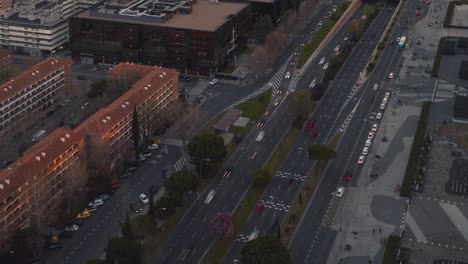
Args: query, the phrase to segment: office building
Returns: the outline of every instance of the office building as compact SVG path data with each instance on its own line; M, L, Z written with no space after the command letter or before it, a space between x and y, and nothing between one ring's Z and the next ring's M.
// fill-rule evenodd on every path
M195 1L179 0L163 2L151 0L107 0L78 14L70 19L70 46L72 57L84 63L92 63L115 64L123 61L174 68L182 72L208 74L220 71L231 60L235 59L236 52L244 48L251 24L251 12L249 3L227 2L219 2L215 0L199 0Z
M15 126L28 113L33 114L43 110L55 102L60 99L66 89L69 89L71 82L71 60L58 58L48 58L28 69L15 78L1 85L0 86L0 134L7 131Z

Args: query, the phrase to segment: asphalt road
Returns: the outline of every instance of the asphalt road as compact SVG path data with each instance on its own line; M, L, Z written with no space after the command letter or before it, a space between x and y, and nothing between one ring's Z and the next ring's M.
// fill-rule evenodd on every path
M340 186L345 186L350 183L345 183L342 179L348 169L354 175L358 175L362 167L356 163L360 155L369 131L373 123L379 123L374 120L369 119L373 112L382 112L379 107L385 93L393 88L393 81L388 79L388 74L398 67L401 51L393 46L387 46L381 59L368 80L354 95L342 109L342 113L350 113L338 117L334 126L334 132L342 126L346 131L337 150L338 156L330 165L313 199L309 205L304 217L290 246L290 253L294 263L326 263L336 232L329 228L330 223L325 219L333 219L332 211L327 211L329 205L338 207L341 199L331 194ZM403 26L406 22L407 18L413 14L417 1L409 1L407 9L400 18L400 26L396 27L391 40L403 35ZM384 21L389 19L384 9L373 25L366 34L367 36L380 30ZM350 122L345 126L345 120L355 109ZM379 88L376 92L373 88L374 83L379 83ZM359 70L362 64L355 64ZM373 49L373 46L369 43L369 50ZM339 85L340 81L335 81L334 85ZM350 219L341 219L341 221L350 221ZM363 42L367 43L365 36ZM373 140L382 140L378 138ZM352 183L357 179L353 179Z

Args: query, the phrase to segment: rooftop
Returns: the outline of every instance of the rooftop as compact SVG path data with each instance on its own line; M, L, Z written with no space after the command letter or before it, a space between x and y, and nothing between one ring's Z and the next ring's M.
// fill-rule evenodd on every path
M11 80L1 85L0 86L0 103L5 101L9 98L20 92L25 88L38 81L44 78L51 73L64 66L72 63L70 59L56 58L50 58L46 59L26 70L14 79Z
M217 2L217 0L199 0L195 1L181 0L107 0L99 5L80 13L75 17L82 18L90 18L100 20L148 25L205 31L215 31L233 16L240 12L249 5L245 3L223 2Z
M66 15L62 14L62 6L57 4L62 0L22 0L15 2L13 8L0 12L0 21L5 21L5 22L22 24L35 25L53 25L62 22L66 21L67 19L73 12Z
M8 50L0 49L0 58L4 57L8 55L12 55L13 53L12 51Z

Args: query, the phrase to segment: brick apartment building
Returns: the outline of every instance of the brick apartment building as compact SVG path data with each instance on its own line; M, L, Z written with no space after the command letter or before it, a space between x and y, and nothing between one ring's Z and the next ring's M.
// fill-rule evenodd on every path
M94 158L92 152L96 155L95 149L104 150L99 153L99 160L108 160L112 163L122 158L122 147L132 136L132 122L134 109L136 108L141 137L148 135L151 130L157 128L159 120L165 111L169 110L178 98L178 73L174 70L155 67L121 63L109 72L110 79L117 80L128 74L138 74L139 79L134 83L128 91L108 106L98 111L73 130L61 128L57 129L36 144L15 162L0 172L0 252L8 249L8 242L17 228L24 228L33 224L41 226L54 221L56 209L64 202L67 193L71 193L70 188L82 185L86 180L86 171L80 171L83 167L93 165L87 162Z
M10 68L13 63L13 55L12 51L0 49L0 72L4 71L6 69Z
M69 89L71 82L71 60L58 58L48 58L26 70L14 79L0 85L0 134L15 126L27 113L35 113L43 110L55 102L60 99L66 89Z

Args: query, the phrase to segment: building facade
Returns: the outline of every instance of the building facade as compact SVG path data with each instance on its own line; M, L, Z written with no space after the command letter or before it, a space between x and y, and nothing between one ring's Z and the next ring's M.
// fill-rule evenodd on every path
M13 54L11 51L7 50L0 49L0 72L4 71L4 70L8 69L12 66L13 62Z
M81 0L77 2L76 0L16 0L12 8L0 10L0 47L15 50L21 53L36 55L49 56L64 48L68 42L69 36L68 18L87 7L98 2L97 0Z
M237 52L245 47L251 20L251 11L249 3L220 2L206 0L190 1L180 0L153 8L151 0L128 1L128 5L122 5L118 0L108 0L75 16L70 19L70 46L72 57L84 63L95 63L114 64L123 61L174 68L178 69L182 72L210 74L221 70Z
M0 134L12 128L28 113L32 114L41 111L61 98L66 89L70 88L71 82L71 60L58 58L49 58L24 71L24 72L14 79L7 82L0 86Z
M137 114L140 134L142 138L158 125L160 119L178 100L178 71L156 67L122 63L116 66L110 73L110 79L117 80L130 73L137 73L139 78L128 91L108 106L98 111L77 127L73 129L60 128L54 131L25 152L23 156L0 172L0 251L8 250L10 240L16 230L31 226L40 227L52 223L57 215L57 210L67 199L74 188L84 185L87 179L87 169L93 169L94 160L114 162L123 158L124 146L132 137L132 123L134 110Z

